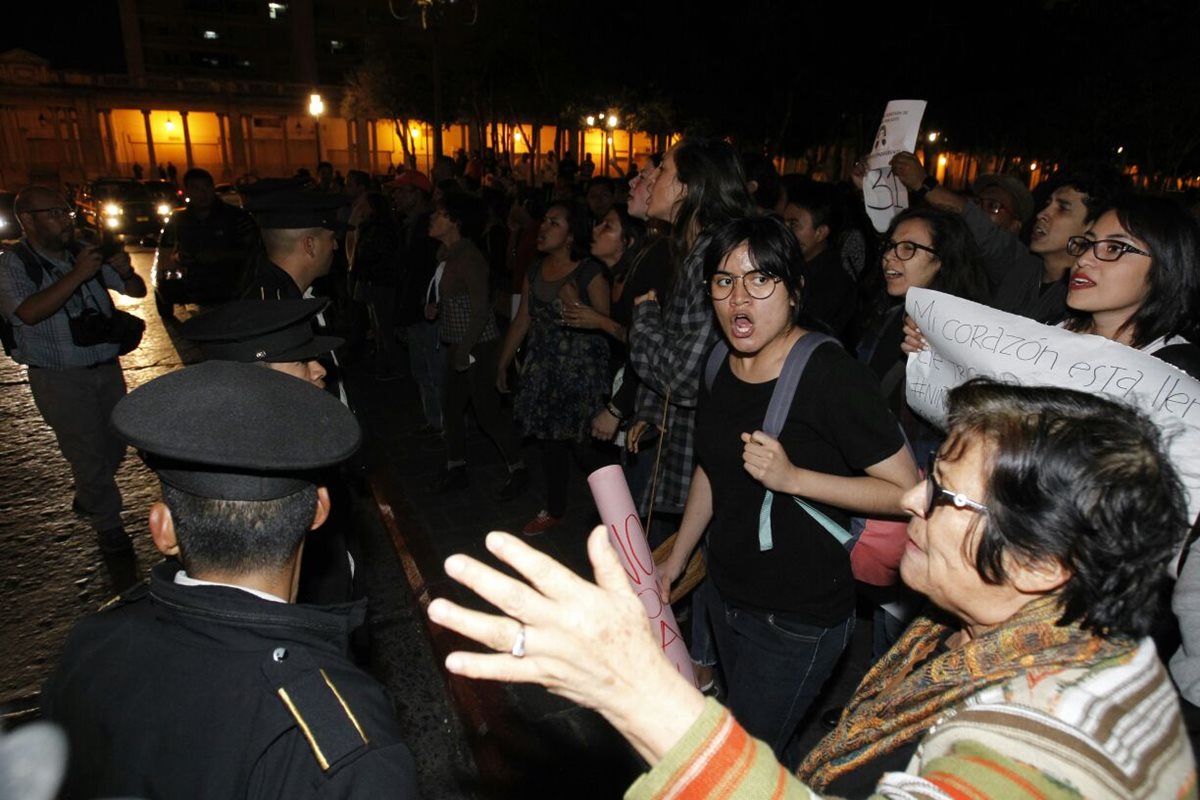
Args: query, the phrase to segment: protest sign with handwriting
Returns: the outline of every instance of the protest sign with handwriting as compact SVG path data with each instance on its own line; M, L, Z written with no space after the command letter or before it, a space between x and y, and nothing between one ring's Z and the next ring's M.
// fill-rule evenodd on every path
M925 100L894 100L889 102L876 135L872 150L866 160L863 193L866 211L876 230L881 233L886 231L893 217L909 206L907 191L892 172L890 161L897 153L915 151L920 124L927 104Z
M1106 395L1143 410L1166 433L1170 455L1189 494L1188 506L1191 520L1200 512L1200 382L1152 355L1098 336L1074 333L939 292L913 288L906 293L905 310L921 330L929 349L909 356L906 373L906 396L912 410L943 428L949 390L971 378L984 376L1022 385L1047 385Z

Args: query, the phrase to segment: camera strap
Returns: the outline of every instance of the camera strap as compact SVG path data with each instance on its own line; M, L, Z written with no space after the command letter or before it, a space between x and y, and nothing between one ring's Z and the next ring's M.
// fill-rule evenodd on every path
M52 264L25 241L21 240L13 249L26 267L27 275L34 284L41 288L40 272L44 271L54 282L64 277L57 275ZM95 280L99 282L99 273L80 284L71 297L78 295L80 311L87 310L90 293L83 289L91 281ZM112 316L105 313L98 300L92 295L91 300L95 310L107 316ZM70 318L77 316L64 304L64 309ZM100 282L101 289L107 293L107 288Z

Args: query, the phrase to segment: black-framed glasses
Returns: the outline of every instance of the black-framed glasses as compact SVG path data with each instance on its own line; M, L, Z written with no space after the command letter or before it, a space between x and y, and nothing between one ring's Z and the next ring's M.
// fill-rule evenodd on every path
M76 216L76 212L68 208L62 207L45 207L47 208L31 209L24 213L34 214L43 213L55 218L69 218L74 219Z
M928 457L925 486L926 490L926 517L930 516L937 504L948 503L957 508L965 508L984 515L988 515L989 511L987 506L970 499L963 494L954 492L943 487L938 483L934 475L934 470L937 459L937 452L930 452Z
M912 259L918 251L924 251L935 257L939 255L933 248L911 241L902 241L898 242L889 240L883 243L882 256L890 252L894 252L897 259L901 261L907 261Z
M779 277L769 275L758 270L752 270L740 276L724 272L717 272L706 282L710 297L714 300L724 300L732 294L736 282L740 279L747 294L752 298L760 300L769 298L773 293L778 283L783 280Z
M1118 260L1127 253L1131 253L1151 257L1150 253L1121 241L1109 239L1091 240L1082 236L1076 236L1068 239L1066 249L1069 255L1076 257L1082 256L1090 249L1093 253L1095 258L1104 262L1113 262Z

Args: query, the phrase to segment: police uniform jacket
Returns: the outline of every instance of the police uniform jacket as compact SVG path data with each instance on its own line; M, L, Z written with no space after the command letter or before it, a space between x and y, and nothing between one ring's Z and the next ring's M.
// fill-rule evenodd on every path
M154 569L149 584L134 589L104 610L80 623L69 637L59 668L43 691L43 714L65 727L70 742L70 759L63 797L127 796L149 798L270 798L416 797L413 760L401 740L390 702L381 686L347 659L348 635L365 616L365 602L325 607L275 603L234 588L174 584L175 565L163 564Z
M269 259L265 254L260 253L255 256L250 272L250 281L241 299L260 299L267 300L290 299L300 299L305 295L289 274Z

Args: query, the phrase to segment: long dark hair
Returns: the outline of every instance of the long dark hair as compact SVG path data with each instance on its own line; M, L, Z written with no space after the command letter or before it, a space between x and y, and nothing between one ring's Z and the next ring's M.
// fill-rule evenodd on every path
M748 191L746 178L736 152L726 141L689 136L677 144L671 152L676 168L678 179L685 187L685 193L672 226L672 242L675 255L680 261L687 253L698 233L736 218L752 215L756 209Z
M884 239L891 241L896 230L903 223L914 220L924 223L930 232L932 249L936 251L940 266L928 288L980 303L988 302L990 294L980 255L973 236L959 214L924 206L907 210L893 218ZM863 329L870 329L898 301L888 296L882 281L872 281L873 296L868 306L868 318ZM880 260L876 259L874 270L880 273Z
M1162 337L1178 335L1191 336L1196 332L1196 313L1200 307L1200 225L1181 204L1163 197L1130 194L1116 199L1108 209L1116 214L1119 223L1129 234L1146 243L1151 255L1151 265L1147 277L1148 289L1145 299L1118 330L1118 334L1132 327L1132 346L1139 349ZM1067 308L1066 328L1078 332L1088 332L1092 325L1092 314Z
M627 271L635 254L640 251L645 242L647 234L645 223L641 220L633 217L628 213L628 206L624 203L614 203L610 210L618 216L621 230L620 234L624 250L620 261L612 268L613 277L620 277Z

